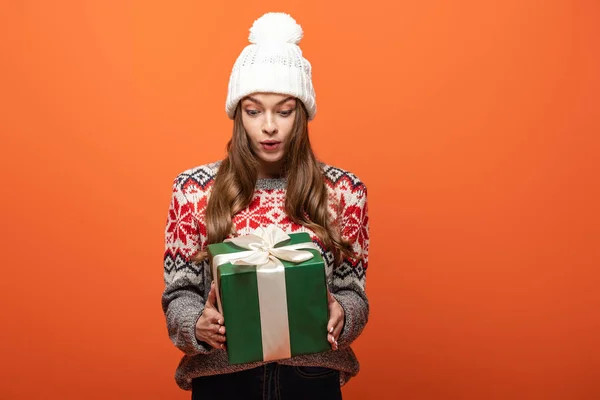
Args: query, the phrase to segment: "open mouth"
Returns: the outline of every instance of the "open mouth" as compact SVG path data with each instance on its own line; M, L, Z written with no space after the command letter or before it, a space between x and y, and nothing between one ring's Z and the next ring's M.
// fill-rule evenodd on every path
M270 151L276 150L280 147L281 143L282 142L270 141L265 141L260 143L265 150Z

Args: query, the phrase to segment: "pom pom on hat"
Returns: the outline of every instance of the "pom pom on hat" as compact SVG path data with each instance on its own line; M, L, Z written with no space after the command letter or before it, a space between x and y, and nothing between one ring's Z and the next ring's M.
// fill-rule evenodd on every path
M250 29L249 41L254 44L259 44L269 42L279 42L295 44L297 45L303 37L303 31L300 25L288 14L271 12L265 14L255 21Z

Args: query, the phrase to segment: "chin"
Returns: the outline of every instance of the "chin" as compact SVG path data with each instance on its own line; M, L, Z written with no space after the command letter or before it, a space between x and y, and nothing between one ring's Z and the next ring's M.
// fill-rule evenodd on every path
M279 154L277 155L260 155L259 158L262 161L266 163L275 163L280 162L283 158L283 154Z

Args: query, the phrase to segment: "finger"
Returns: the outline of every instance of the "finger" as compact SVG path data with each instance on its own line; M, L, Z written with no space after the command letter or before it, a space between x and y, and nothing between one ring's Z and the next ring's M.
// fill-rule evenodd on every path
M206 319L209 323L214 324L222 325L223 323L223 318L221 314L214 308L206 308L205 306L204 314Z
M217 311L216 314L216 320L217 324L222 325L224 325L224 318L222 314Z
M337 350L338 348L338 343L336 339L334 338L332 334L328 334L328 340L330 344L332 350Z
M224 344L224 343L219 342L214 339L212 340L210 340L209 343L213 348L219 349L223 349L225 345Z
M332 316L329 320L327 326L327 333L333 333L334 329L336 325L337 319Z
M333 350L337 350L338 346L337 341L341 332L343 328L343 320L340 316L330 319L330 327L327 334L327 339L331 346Z
M214 341L212 337L202 336L204 337L199 338L199 340L201 340L206 343L210 346L214 348L218 347L218 344Z
M343 323L344 323L342 319L340 319L336 324L333 330L332 334L335 340L337 341L343 329Z
M328 303L331 303L336 300L335 299L332 295L328 287L327 289L327 295Z
M333 304L330 304L328 308L329 316L328 322L327 325L327 331L328 333L332 333L333 329L334 329L338 319L339 319L339 310L336 309Z
M340 310L338 309L332 308L334 309L330 309L330 315L329 320L327 326L327 332L329 333L333 333L333 331L339 323L342 318L342 314Z
M221 326L218 324L211 324L208 329L209 329L211 333L218 334L219 334L219 330Z
M218 349L226 349L226 341L224 336L219 336L221 335L214 337L213 341L215 344L215 346L214 347Z
M214 307L214 306L216 303L216 291L214 281L211 283L211 287L207 298L206 305L207 306L215 308Z
M227 336L218 334L213 336L214 340L213 338L214 341L219 343L219 345L226 342L226 337Z
M333 345L335 343L335 339L333 335L329 333L327 335L327 339L329 343Z
M216 348L223 348L223 344L225 344L227 339L226 340L226 336L219 333L215 333L215 332L211 330L207 332L205 332L206 341Z
M226 330L225 326L224 326L217 324L212 324L210 328L212 332L216 334L223 335L225 334Z

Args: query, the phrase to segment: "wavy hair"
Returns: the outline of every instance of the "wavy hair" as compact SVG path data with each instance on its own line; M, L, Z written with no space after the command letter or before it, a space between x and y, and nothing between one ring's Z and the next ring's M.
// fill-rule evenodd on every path
M336 264L345 256L352 257L352 246L348 241L342 238L339 226L328 218L328 192L325 184L322 170L314 154L309 140L307 112L302 102L297 100L294 124L290 138L286 146L282 174L287 180L285 203L285 210L290 220L313 231L327 249L333 252ZM227 157L221 161L212 190L215 195L209 197L205 218L208 244L222 242L234 229L231 217L249 205L253 197L258 174L257 170L259 163L251 148L248 136L243 124L240 101L235 112L233 126L233 134L227 145ZM202 249L191 260L200 262L207 258L206 249Z

